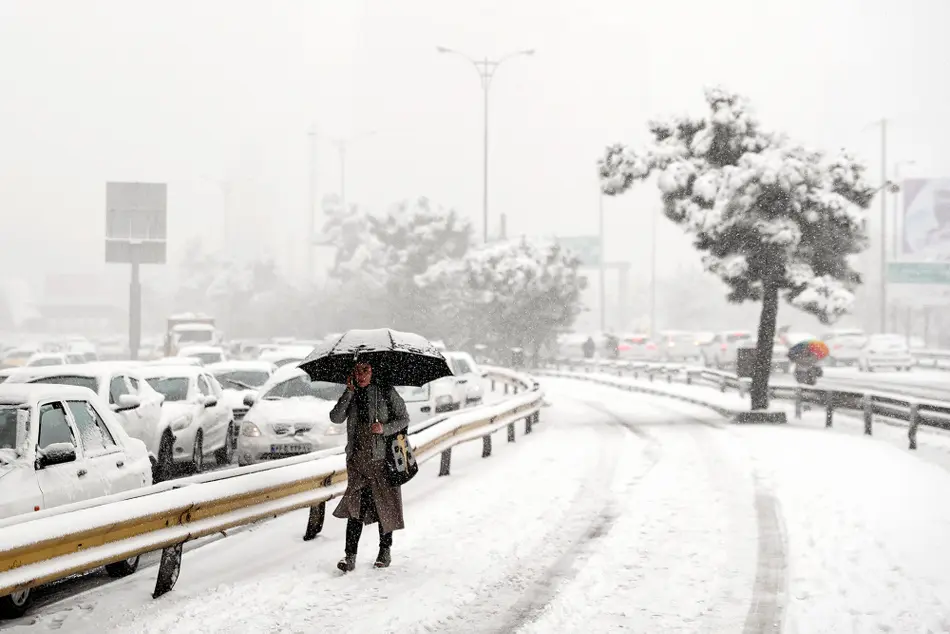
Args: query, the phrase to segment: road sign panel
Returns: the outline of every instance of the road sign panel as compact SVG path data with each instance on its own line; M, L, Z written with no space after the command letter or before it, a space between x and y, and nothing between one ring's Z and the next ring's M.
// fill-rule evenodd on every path
M887 283L898 284L943 285L950 285L950 262L890 262L887 266Z
M167 186L163 183L143 183L109 182L106 189L106 262L132 262L134 256L139 263L164 263L166 259L167 219Z

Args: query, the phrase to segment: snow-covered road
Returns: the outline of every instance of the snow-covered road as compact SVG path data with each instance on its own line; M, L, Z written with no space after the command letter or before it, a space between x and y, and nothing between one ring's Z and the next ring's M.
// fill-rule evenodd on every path
M55 630L74 632L560 632L782 632L795 632L950 632L950 550L942 547L950 530L950 504L942 493L950 487L950 473L880 440L802 427L731 427L701 408L575 381L545 378L551 401L534 433L510 445L498 434L493 457L482 460L480 442L456 449L449 478L437 478L438 461L429 462L405 490L407 529L395 535L393 567L374 570L375 530L366 530L357 570L343 577L334 567L343 545L343 522L330 517L318 540L302 542L306 513L293 513L187 552L175 591L152 601L155 568L63 600L2 629L19 633Z

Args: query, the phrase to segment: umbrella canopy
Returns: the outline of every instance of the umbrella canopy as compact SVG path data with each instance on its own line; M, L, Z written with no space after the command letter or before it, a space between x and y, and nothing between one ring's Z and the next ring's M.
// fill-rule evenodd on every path
M352 330L340 336L336 336L317 346L299 366L308 374L311 380L345 384L357 361L369 363L373 368L374 382L386 385L419 387L434 380L453 374L441 352L430 342L420 335L388 329Z
M789 359L797 363L817 362L828 356L829 352L829 348L824 342L816 340L805 340L791 347L788 352Z

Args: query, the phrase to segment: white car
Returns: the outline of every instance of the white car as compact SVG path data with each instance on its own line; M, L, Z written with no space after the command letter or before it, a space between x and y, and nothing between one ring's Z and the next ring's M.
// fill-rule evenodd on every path
M343 384L311 382L305 372L296 367L288 366L279 369L261 389L259 398L249 395L245 397L245 402L252 405L242 421L236 449L239 462L242 466L346 445L345 425L335 425L330 422L329 413L345 389Z
M206 366L207 370L217 379L223 390L223 399L226 405L231 408L235 422L241 422L250 407L244 403L246 395L256 396L260 390L278 369L273 363L259 361L233 360Z
M141 374L151 387L165 397L162 406L162 433L157 456L157 469L163 480L171 475L175 463L189 463L194 472L200 472L204 466L205 457L213 454L218 464L231 464L234 446L231 440L236 432L232 410L222 401L222 390L216 379L205 368L184 366L148 366L139 369Z
M0 386L0 519L152 485L151 467L144 443L128 436L102 401L87 388L56 385L6 384ZM32 594L29 589L0 598L0 617L20 617L30 606ZM107 565L108 574L115 577L131 574L138 567L139 557Z
M659 346L659 359L664 362L686 362L691 361L699 357L699 342L695 333L684 331L675 331L661 331L657 338Z
M396 389L405 402L411 426L440 414L458 410L459 406L454 393L453 385L441 380L428 383L420 387L406 386L397 386Z
M88 388L107 404L129 436L143 442L153 462L157 460L163 430L161 426L163 396L152 389L138 372L134 362L100 362L73 366L59 366L35 368L21 368L8 379L7 383L22 383L68 385Z
M220 363L226 361L227 357L223 348L218 346L200 345L182 346L178 352L177 356L183 358L194 358L199 360L202 365L209 365L215 363Z
M878 334L869 336L859 353L858 366L861 371L873 371L880 368L893 368L897 370L909 371L914 364L914 360L907 343L905 335L891 334Z
M857 365L861 356L861 350L867 341L868 337L864 331L859 329L840 329L823 333L820 338L829 348L828 364L832 366L845 365Z
M259 361L264 361L272 363L278 367L282 367L286 365L297 365L305 359L314 348L310 346L289 345L263 351L258 358Z
M457 384L463 386L464 392L464 406L477 405L483 401L484 393L484 373L469 353L460 351L442 352L455 376Z
M626 334L619 337L617 349L617 358L622 360L643 361L660 361L660 352L656 343L648 335L640 334Z

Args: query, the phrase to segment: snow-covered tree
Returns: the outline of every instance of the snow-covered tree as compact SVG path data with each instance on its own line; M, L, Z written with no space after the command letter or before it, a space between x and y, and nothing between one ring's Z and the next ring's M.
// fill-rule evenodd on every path
M496 350L519 346L534 353L559 330L570 325L581 311L581 293L586 285L586 279L579 272L579 260L556 243L537 241L520 240L494 243L471 250L460 260L447 260L433 266L416 281L433 300L433 306L441 317L442 331L437 334L457 345L485 344Z
M600 161L602 192L616 196L656 172L666 216L691 234L708 270L720 276L730 288L729 301L762 301L758 333L758 348L753 375L752 409L767 408L769 372L780 292L793 305L814 315L826 324L849 311L860 278L848 257L867 248L865 213L876 191L865 179L865 167L846 154L832 156L797 145L784 136L763 129L740 96L721 89L706 90L709 113L701 118L682 117L650 124L653 142L638 151L621 145L610 146Z
M372 234L382 248L379 261L384 271L388 322L397 328L422 331L428 327L434 317L429 296L416 284L416 277L425 273L432 265L462 258L470 247L472 230L471 223L453 210L443 208L424 197L394 205L384 216L370 218Z

